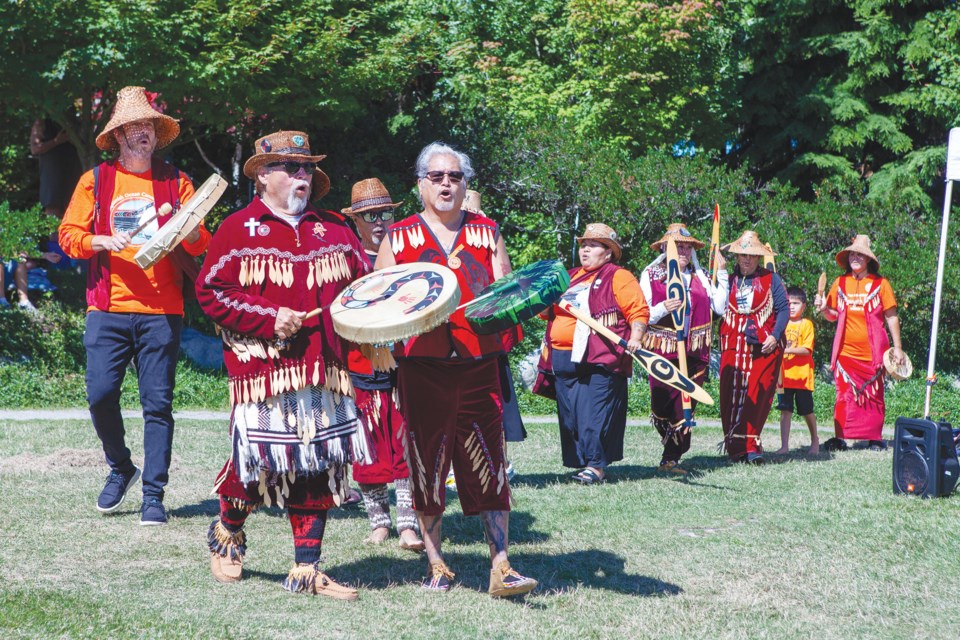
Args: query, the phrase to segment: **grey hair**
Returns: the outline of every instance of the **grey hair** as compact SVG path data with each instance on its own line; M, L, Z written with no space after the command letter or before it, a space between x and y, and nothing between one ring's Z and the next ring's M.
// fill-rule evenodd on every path
M468 181L474 177L475 173L470 159L466 154L456 150L447 144L440 142L433 142L424 147L417 158L415 167L417 179L425 178L430 160L437 155L448 155L457 158L461 170L464 174L465 181Z

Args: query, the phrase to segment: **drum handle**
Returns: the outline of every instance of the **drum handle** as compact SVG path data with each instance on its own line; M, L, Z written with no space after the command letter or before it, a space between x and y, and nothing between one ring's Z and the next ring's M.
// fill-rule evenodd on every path
M142 231L152 222L160 216L168 215L172 210L172 205L169 203L164 203L159 209L154 211L154 213L141 223L130 235L133 238Z
M472 299L469 301L461 304L455 308L454 312L458 311L476 302L490 297L496 294L502 294L511 288L522 288L519 282L514 281L508 284L504 289L497 291L492 291Z

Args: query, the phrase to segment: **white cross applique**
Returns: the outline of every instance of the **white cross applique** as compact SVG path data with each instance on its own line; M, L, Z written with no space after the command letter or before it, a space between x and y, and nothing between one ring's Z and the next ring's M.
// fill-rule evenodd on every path
M259 227L261 223L259 223L253 216L243 225L249 229L250 237L254 237L256 234L257 227Z

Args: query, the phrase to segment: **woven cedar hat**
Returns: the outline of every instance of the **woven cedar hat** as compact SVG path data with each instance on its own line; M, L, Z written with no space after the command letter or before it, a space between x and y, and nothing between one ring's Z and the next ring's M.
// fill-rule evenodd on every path
M150 104L144 87L128 86L119 90L116 103L111 118L96 139L96 145L103 151L120 151L112 132L125 124L139 120L150 120L154 123L157 140L156 149L164 148L179 136L180 128L177 120L154 109Z
M461 208L469 212L485 216L483 210L482 212L480 195L476 190L466 190L464 199Z
M864 234L857 234L851 244L836 254L836 262L841 269L847 270L849 267L848 255L852 251L863 254L873 261L878 269L880 265L879 261L872 251L870 238Z
M704 247L705 243L693 237L683 223L671 223L662 238L650 245L653 250L658 251L662 251L668 239L673 238L676 243L687 243L693 245L693 249L699 249Z
M402 203L393 203L389 192L378 178L368 178L355 183L352 188L351 201L351 206L340 210L345 214L358 214L366 211L386 209L398 207Z
M266 135L258 139L254 146L254 155L249 158L244 165L244 175L252 180L256 180L257 174L260 167L273 162L318 162L324 159L326 155L312 155L308 134L298 131L281 131ZM330 179L321 169L317 168L314 173L312 185L312 199L316 200L327 194L330 189Z
M601 223L592 223L587 225L583 236L577 238L578 241L591 240L600 242L612 250L613 262L619 262L622 254L622 247L619 242L617 233L610 227Z
M721 247L721 250L731 253L741 255L749 255L762 256L769 255L776 256L777 254L771 250L769 246L761 242L757 233L751 230L747 230L735 241Z

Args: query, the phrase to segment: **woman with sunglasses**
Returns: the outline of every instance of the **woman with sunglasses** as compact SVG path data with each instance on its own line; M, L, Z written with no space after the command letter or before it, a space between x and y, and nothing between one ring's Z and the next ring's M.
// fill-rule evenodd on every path
M394 401L397 378L396 370L389 372L377 371L355 346L349 354L349 371L356 393L356 403L361 422L371 437L376 461L369 464L353 464L353 475L360 487L372 531L366 541L372 544L381 544L389 537L391 525L388 483L394 482L397 502L397 528L400 548L421 552L425 547L418 535L417 519L412 507L408 468L404 456L405 423ZM369 264L374 264L381 243L394 217L394 210L400 203L393 203L388 191L378 178L369 178L353 184L351 206L340 210L354 222Z
M847 446L845 439L868 440L873 451L887 449L881 433L885 416L883 359L892 338L894 362L898 365L904 362L896 300L890 282L879 274L879 261L872 251L868 235L857 235L851 244L836 254L836 264L846 272L834 281L826 297L816 295L815 308L826 320L838 323L831 358L831 367L835 373L836 391L834 418L836 436L823 444L829 450L845 450Z

